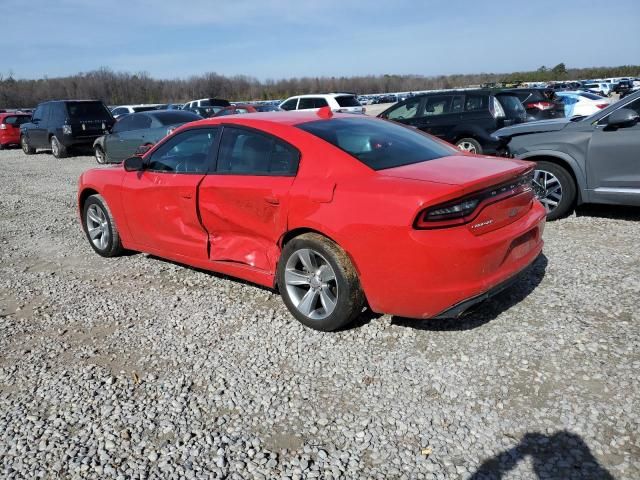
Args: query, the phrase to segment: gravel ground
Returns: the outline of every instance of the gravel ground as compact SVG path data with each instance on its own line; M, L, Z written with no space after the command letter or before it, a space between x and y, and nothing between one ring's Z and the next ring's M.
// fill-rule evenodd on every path
M640 296L639 209L592 209L547 226L545 253L520 282L460 321L418 321L368 315L347 330L327 335L304 328L290 316L277 295L265 289L139 254L106 260L94 254L81 231L74 206L78 173L95 164L89 156L57 160L46 153L25 157L20 150L0 151L0 478L260 478L573 479L640 479L640 370L638 300Z

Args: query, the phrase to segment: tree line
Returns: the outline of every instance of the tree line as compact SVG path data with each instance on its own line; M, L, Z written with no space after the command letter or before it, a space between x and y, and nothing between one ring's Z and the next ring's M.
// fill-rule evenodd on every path
M64 77L33 79L15 79L12 74L0 75L0 108L32 107L43 101L54 99L99 99L110 105L146 103L181 103L192 99L213 97L224 98L234 101L282 99L292 95L325 92L356 92L360 94L415 91L464 87L499 82L529 81L536 82L560 80L634 76L640 75L640 66L633 65L614 67L568 68L562 63L550 68L543 66L534 71L513 72L508 74L488 73L428 76L416 75L378 75L330 77L306 77L275 80L271 79L263 80L244 75L226 76L216 73L207 73L180 79L156 79L145 73L114 72L109 67Z

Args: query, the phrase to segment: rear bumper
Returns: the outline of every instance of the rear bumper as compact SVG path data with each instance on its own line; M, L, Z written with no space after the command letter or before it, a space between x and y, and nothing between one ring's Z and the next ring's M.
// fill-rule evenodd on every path
M62 135L61 142L65 147L90 146L94 146L93 145L96 139L104 135L104 134L90 135Z
M0 130L0 144L5 145L18 145L20 142L20 136L19 132L16 134L10 134Z
M488 291L469 299L463 301L455 305L441 313L432 318L439 319L458 318L474 306L500 293L519 281L524 275L525 270L523 270L512 277L492 288ZM534 259L532 263L536 260Z
M547 213L539 202L535 201L528 213L511 224L478 236L474 235L465 227L426 231L414 230L409 233L408 238L396 245L378 246L377 268L372 272L367 268L361 269L361 280L371 309L377 312L412 318L428 318L458 315L471 306L487 298L508 285L508 282L529 266L541 253L543 245L542 237ZM385 264L393 267L385 269Z

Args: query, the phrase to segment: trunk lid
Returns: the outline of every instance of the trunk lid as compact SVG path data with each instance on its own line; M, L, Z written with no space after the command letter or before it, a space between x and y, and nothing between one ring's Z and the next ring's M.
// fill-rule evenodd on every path
M378 171L379 174L391 177L402 178L458 186L457 192L462 196L469 193L505 183L521 175L532 167L533 163L512 159L460 154L393 168Z

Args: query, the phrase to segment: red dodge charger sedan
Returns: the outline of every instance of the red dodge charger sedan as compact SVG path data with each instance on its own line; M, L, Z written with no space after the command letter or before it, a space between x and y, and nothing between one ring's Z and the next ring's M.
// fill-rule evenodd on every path
M315 329L332 331L352 321L367 305L372 311L414 318L455 317L474 304L503 288L540 255L546 211L534 197L531 185L532 163L467 154L416 130L377 118L335 113L323 109L318 112L283 112L250 114L209 119L183 125L140 157L128 158L122 165L88 170L80 176L78 198L82 226L93 249L102 256L115 256L124 249L146 252L184 264L229 275L279 290L287 307L300 322Z

